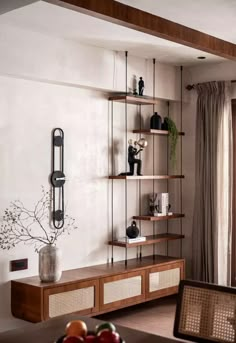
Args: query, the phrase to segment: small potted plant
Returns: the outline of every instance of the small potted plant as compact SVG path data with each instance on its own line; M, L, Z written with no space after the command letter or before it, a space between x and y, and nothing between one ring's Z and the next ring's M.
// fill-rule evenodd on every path
M11 202L9 208L5 209L4 215L0 227L0 249L9 250L21 243L34 246L35 251L39 253L39 278L44 282L59 281L62 272L61 267L61 257L60 250L55 245L58 239L65 233L70 234L71 231L77 229L75 223L75 219L65 214L65 223L63 229L57 229L50 225L51 199L50 192L46 191L42 186L42 195L32 210L26 208L22 202L18 200Z

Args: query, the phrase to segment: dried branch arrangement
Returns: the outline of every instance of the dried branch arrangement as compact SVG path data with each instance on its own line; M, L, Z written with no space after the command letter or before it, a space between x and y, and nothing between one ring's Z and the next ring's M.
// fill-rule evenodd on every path
M27 209L22 202L18 200L11 202L9 208L6 209L0 227L0 248L8 250L15 247L17 244L22 243L32 245L37 253L41 247L48 244L54 245L60 236L66 233L69 234L73 230L77 229L75 223L75 219L65 214L64 220L65 220L63 228L59 230L50 225L51 196L49 191L45 191L44 187L42 187L42 195L40 199L35 205L33 210Z

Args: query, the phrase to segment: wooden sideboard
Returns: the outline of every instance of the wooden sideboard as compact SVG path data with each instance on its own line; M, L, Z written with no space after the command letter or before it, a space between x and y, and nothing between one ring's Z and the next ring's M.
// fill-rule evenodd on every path
M81 315L92 316L169 295L177 293L178 289L179 281L184 278L185 272L185 260L158 255L154 258L149 256L141 259L133 259L129 260L127 265L122 261L111 264L106 264L64 271L61 280L55 283L42 283L37 276L20 279L11 281L11 305L12 313L15 317L32 322L38 322L59 316L71 313L78 313Z

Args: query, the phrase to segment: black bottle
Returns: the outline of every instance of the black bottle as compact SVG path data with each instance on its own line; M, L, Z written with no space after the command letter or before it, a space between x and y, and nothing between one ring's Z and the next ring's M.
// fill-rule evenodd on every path
M150 128L153 129L161 130L162 126L162 120L160 114L159 116L157 112L155 112L152 116L150 122Z

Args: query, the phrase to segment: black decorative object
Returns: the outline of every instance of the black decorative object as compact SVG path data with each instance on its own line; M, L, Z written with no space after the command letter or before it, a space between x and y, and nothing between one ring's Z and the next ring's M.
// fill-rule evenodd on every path
M139 140L134 142L134 145L133 147L132 142L131 138L128 142L129 143L128 152L128 160L130 171L128 172L118 174L121 175L126 175L130 176L134 175L134 167L136 163L137 165L137 175L142 176L141 171L142 163L141 159L137 159L136 156L139 152L143 150L148 144L146 140L144 138L140 138ZM139 150L135 147L137 144L140 148Z
M141 147L138 151L138 149L132 145L132 142L129 143L131 143L128 148L128 161L130 169L130 175L133 175L134 173L134 165L137 164L137 175L141 175L141 171L142 163L141 159L137 159L136 156L139 152L143 150Z
M161 130L162 128L162 120L160 114L159 116L157 112L155 112L152 116L150 120L150 128L152 129Z
M133 220L131 226L129 226L126 230L126 235L130 238L134 238L138 237L139 233L139 230L137 226L136 227L136 222L134 221Z
M139 95L142 96L143 96L144 86L144 82L142 78L143 77L140 77L138 85L139 87Z
M51 181L53 188L53 211L52 216L53 226L57 229L63 228L64 224L64 186L65 182L64 165L64 133L61 128L57 128L53 130L52 137L52 168ZM58 164L58 170L56 170L56 160ZM56 210L56 203L58 207Z
M167 118L164 118L164 120L162 124L162 128L161 126L162 130L168 131L168 123Z

